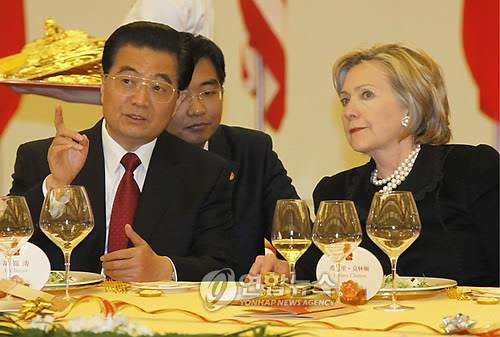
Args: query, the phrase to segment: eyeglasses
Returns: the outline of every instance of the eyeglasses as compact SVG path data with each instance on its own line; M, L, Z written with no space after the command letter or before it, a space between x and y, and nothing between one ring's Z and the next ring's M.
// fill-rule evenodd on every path
M127 96L135 94L139 89L141 85L145 86L149 95L152 100L165 103L171 100L177 90L172 85L166 82L129 75L123 74L112 76L106 75L111 81L114 90L115 90L122 95Z
M222 88L218 86L217 87L205 90L195 94L192 94L187 91L185 91L186 95L186 101L190 104L192 104L197 98L201 103L206 104L213 104L221 101L222 97Z

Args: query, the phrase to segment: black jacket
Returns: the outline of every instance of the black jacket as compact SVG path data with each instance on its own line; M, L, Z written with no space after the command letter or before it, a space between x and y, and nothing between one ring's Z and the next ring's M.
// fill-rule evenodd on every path
M411 172L406 179L397 189L411 191L416 201L422 225L421 233L417 240L399 257L397 269L399 275L455 278L460 285L499 286L499 155L495 149L485 145L474 146L462 145L423 145ZM361 245L375 254L382 264L387 275L390 271L389 259L368 237L365 230L366 220L373 194L381 188L370 184L370 175L375 166L373 159L365 165L322 179L316 187L313 196L316 210L321 200L336 199L354 200L363 229L363 240Z
M229 238L232 224L231 217L231 185L229 181L230 170L226 162L217 157L164 132L158 138L150 162L133 223L134 230L147 241L158 255L169 256L175 265L179 280L201 280L204 275L212 270L232 266L229 262L230 255ZM105 192L104 159L102 147L101 121L92 128L81 132L89 137L90 144L89 152L84 166L72 184L85 186L90 199L95 218L95 226L91 233L74 249L71 260L71 270L100 272L101 268L99 257L104 253L105 241ZM52 140L52 138L22 144L18 149L10 194L26 195L34 223L38 223L43 197L41 184L49 172L47 160L47 152ZM52 269L64 269L62 252L37 227L30 241L42 248L49 257Z
M235 175L233 190L233 250L231 254L235 260L237 277L247 273L256 256L264 253L264 236L270 240L274 210L277 199L294 199L298 197L292 182L277 155L272 148L272 140L268 135L262 132L245 128L220 125L216 132L209 141L208 150L219 155L229 162Z

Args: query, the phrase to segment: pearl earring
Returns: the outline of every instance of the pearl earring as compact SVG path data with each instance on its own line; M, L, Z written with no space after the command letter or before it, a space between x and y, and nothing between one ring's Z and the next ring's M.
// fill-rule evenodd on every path
M410 118L409 117L408 113L406 113L406 115L402 118L401 123L401 124L404 128L408 127Z

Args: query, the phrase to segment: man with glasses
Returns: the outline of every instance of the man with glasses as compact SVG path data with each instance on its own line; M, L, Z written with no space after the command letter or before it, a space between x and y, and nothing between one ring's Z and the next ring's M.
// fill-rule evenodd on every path
M106 42L102 58L103 76L101 91L104 118L93 127L79 133L64 126L61 108L56 108L55 119L56 134L54 138L31 142L21 145L17 154L11 194L26 195L34 221L38 221L41 205L47 190L69 184L85 186L89 195L95 218L94 230L73 250L71 269L104 273L113 279L127 281L150 281L175 279L184 280L200 280L208 272L228 266L229 248L228 244L231 227L231 194L230 171L225 161L169 134L165 130L172 116L180 90L186 88L192 69L191 61L186 56L183 35L165 25L145 22L134 22L117 29ZM38 228L30 240L47 252L53 269L64 269L62 253Z
M228 160L234 174L233 201L233 247L232 255L236 264L236 273L238 277L248 272L257 255L264 254L264 238L270 239L272 221L276 199L299 198L277 154L273 151L271 138L263 132L244 128L221 125L223 86L225 78L225 65L223 53L215 43L199 35L191 39L188 44L195 67L188 87L181 95L176 112L167 128L169 132L190 143L197 145Z

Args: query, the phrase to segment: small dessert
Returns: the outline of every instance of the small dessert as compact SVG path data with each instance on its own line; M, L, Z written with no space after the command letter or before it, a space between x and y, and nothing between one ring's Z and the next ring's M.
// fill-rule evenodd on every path
M367 302L366 295L366 289L361 287L359 284L352 280L349 280L342 283L340 287L341 295L341 302L343 303L355 305L364 304Z

